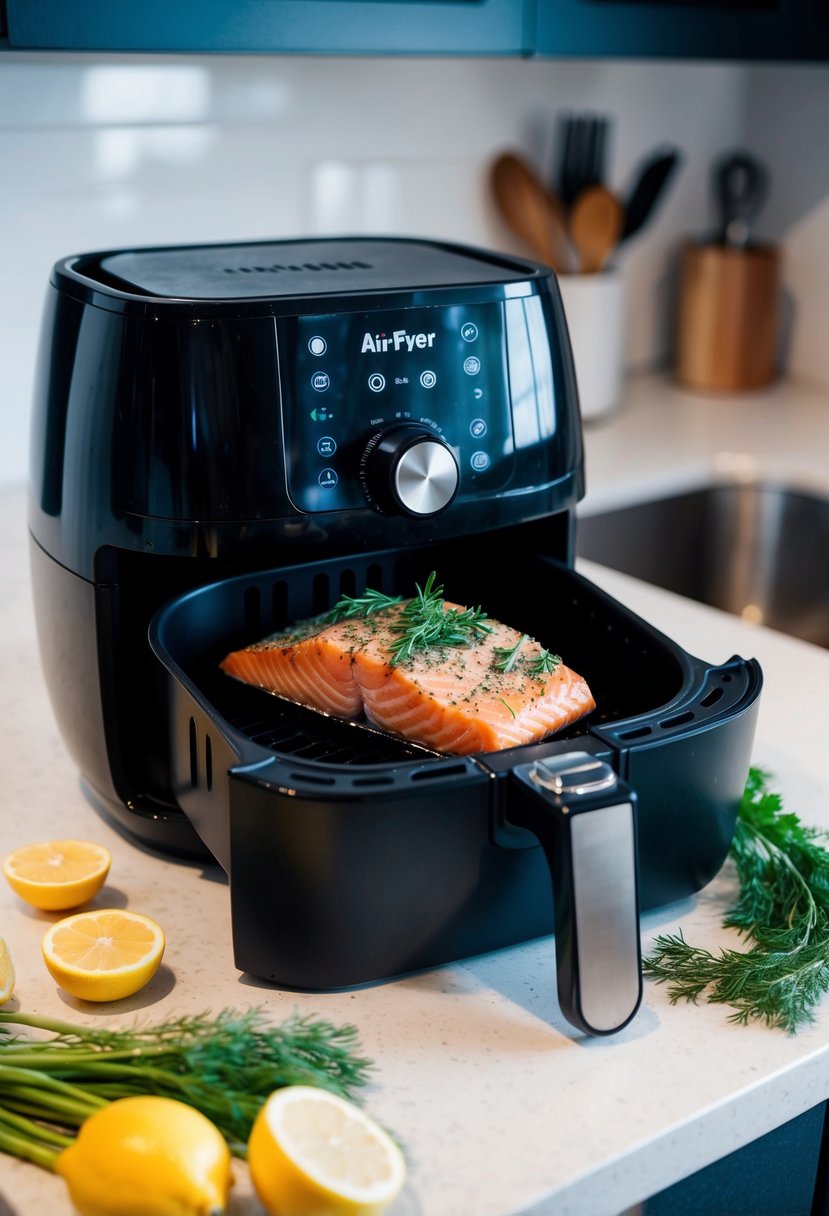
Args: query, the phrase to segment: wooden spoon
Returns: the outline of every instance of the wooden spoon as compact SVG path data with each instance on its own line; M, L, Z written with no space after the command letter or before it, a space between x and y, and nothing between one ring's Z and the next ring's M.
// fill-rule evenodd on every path
M617 197L604 186L598 185L586 188L576 199L570 212L570 235L580 257L582 273L595 273L600 271L620 240L624 219L623 208Z
M504 154L493 163L491 174L492 185L500 213L513 233L526 243L539 260L559 271L567 269L568 238L562 210L556 199L548 191L530 166L515 154Z

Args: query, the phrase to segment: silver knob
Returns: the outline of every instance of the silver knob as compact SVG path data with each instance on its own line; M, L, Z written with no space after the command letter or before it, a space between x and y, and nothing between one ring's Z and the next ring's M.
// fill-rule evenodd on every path
M455 495L459 479L458 466L450 449L444 444L429 438L425 438L406 449L397 462L394 473L394 490L401 507L415 515L431 515L445 508Z
M360 462L360 475L367 497L382 512L401 512L418 517L432 516L443 510L450 504L458 490L460 481L459 467L452 451L446 443L431 430L422 424L407 422L376 432L369 441Z

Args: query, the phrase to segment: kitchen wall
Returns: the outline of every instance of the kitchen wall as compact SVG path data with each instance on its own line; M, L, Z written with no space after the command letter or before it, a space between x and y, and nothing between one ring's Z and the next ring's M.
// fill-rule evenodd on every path
M622 255L629 300L629 364L642 367L663 361L670 347L672 284L676 253L684 234L704 232L711 222L707 172L712 157L739 142L747 129L763 152L763 123L750 121L747 106L763 110L766 93L758 69L726 64L593 61L574 62L513 60L42 56L5 53L0 60L0 210L5 238L0 265L0 484L25 478L29 406L40 310L50 267L58 257L77 251L133 245L351 232L397 233L451 238L520 251L493 210L486 174L493 155L508 147L523 148L540 166L549 165L555 114L570 107L603 110L616 116L610 181L624 190L636 161L666 139L681 145L688 157L681 176L653 225ZM816 237L809 224L827 230L826 191L817 190L816 209L798 219L797 257ZM813 363L806 338L796 364L806 374ZM782 91L798 69L783 69L773 77ZM781 181L776 223L788 224ZM829 76L818 69L824 97ZM817 266L808 265L806 275L819 278ZM818 372L828 357L823 341Z
M766 231L784 242L785 281L788 288L786 362L789 373L829 387L829 67L791 68L766 66L753 68L747 79L746 109L748 145L766 158L772 167L771 191L764 221Z

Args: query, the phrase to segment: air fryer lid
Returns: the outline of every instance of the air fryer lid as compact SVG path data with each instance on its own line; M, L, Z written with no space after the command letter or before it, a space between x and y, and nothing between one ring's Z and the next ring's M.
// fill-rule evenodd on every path
M109 282L117 278L120 289L153 297L203 300L365 292L476 285L527 280L529 268L491 254L459 252L456 248L429 242L357 238L337 240L214 245L116 252L101 259L100 270Z

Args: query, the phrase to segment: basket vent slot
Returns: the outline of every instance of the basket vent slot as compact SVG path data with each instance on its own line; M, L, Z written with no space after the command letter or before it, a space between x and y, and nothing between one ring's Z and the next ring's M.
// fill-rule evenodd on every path
M382 565L378 563L373 563L368 566L366 578L366 587L376 590L383 590L384 580L384 573Z
M309 772L295 773L289 775L290 780L299 784L314 784L322 786L331 786L335 784L335 778L331 776L326 776Z
M288 623L288 585L283 579L274 583L271 590L271 600L273 631L278 632L285 628Z
M724 694L724 690L720 687L714 687L700 702L700 706L704 708L710 708L720 700Z
M354 596L356 592L356 576L354 570L347 568L341 572L339 583L341 596Z
M695 714L691 711L687 710L670 718L664 719L659 723L662 728L671 728L685 724L693 720Z
M244 591L244 616L246 636L258 637L261 631L261 597L259 587L251 586Z
M420 769L411 773L411 781L421 781L437 779L441 779L457 775L464 775L467 771L466 766L462 764L448 766L438 766L428 769Z
M633 729L620 733L618 737L623 741L630 741L641 738L644 738L652 734L652 728L648 726L643 726L638 728Z
M190 784L193 789L198 788L198 751L197 728L195 718L191 716L189 720L189 745L190 767Z
M329 596L329 579L327 574L323 573L319 573L313 578L312 603L312 616L323 612L328 608L330 603Z

